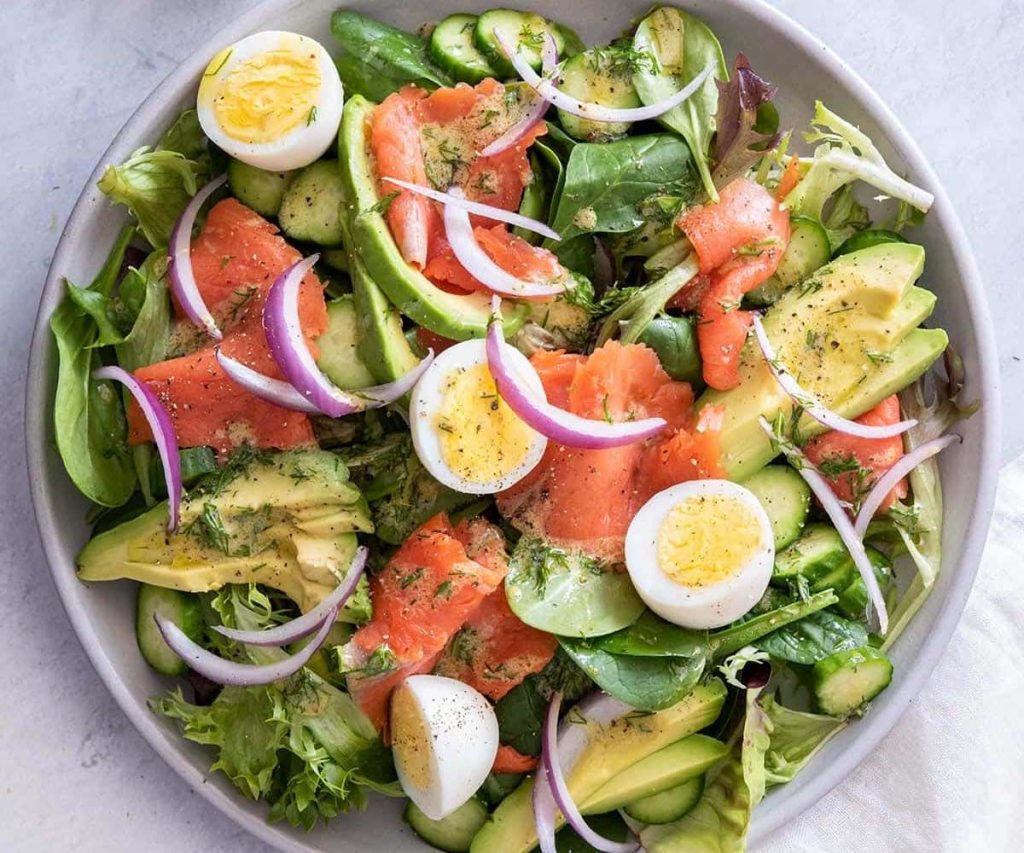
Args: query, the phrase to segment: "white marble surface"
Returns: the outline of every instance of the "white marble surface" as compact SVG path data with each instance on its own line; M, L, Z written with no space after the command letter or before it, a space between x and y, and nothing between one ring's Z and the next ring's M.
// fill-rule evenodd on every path
M253 2L250 0L5 0L0 5L0 141L6 165L0 186L4 226L0 243L0 343L6 356L0 366L0 552L0 738L0 850L164 850L251 851L263 848L186 787L136 734L97 679L63 615L38 544L29 502L22 440L25 363L38 292L62 224L97 158L136 105L204 37ZM824 39L874 85L917 138L948 189L975 246L995 317L1006 404L1004 460L1024 451L1024 418L1021 319L1024 309L1020 254L1024 239L1024 179L1019 160L1024 121L1017 71L1024 39L1024 0L829 0L776 0L776 4Z

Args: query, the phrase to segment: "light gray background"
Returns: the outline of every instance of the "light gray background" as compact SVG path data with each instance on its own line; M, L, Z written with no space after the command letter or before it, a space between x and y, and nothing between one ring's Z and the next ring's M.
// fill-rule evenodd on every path
M2 0L0 12L0 144L6 166L0 186L4 224L0 238L0 456L0 790L0 850L167 850L248 851L265 849L188 789L137 735L98 680L64 617L40 550L29 503L22 437L24 380L30 334L40 287L63 223L93 166L116 131L156 84L203 39L254 1L242 0ZM1024 0L829 0L775 0L775 4L827 42L878 90L915 137L943 180L972 240L988 290L997 332L1006 414L1004 461L1024 451L1024 340L1024 291L1021 256L1024 239L1024 173L1019 161L1024 122L1018 76L1024 38Z

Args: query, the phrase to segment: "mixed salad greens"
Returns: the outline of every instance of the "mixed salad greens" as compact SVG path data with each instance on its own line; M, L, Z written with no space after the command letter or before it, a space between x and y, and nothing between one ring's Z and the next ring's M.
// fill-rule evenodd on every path
M684 9L662 5L606 45L587 47L567 24L513 9L451 15L412 34L344 9L332 15L333 51L296 33L260 32L218 52L203 75L196 101L156 144L107 169L98 187L130 213L105 264L88 287L73 285L50 320L60 359L54 411L56 444L71 479L92 505L93 535L77 559L82 581L138 581L137 640L146 662L177 683L150 705L215 754L214 765L247 797L269 803L269 818L309 828L380 796L409 798L405 819L426 843L454 852L742 850L753 810L769 788L790 781L829 739L867 710L894 675L887 653L928 595L941 568L942 498L935 456L958 439L947 430L974 409L959 402L963 371L942 330L923 328L936 296L919 285L925 251L906 236L930 208L932 195L894 172L865 133L818 102L810 129L794 136L775 107L776 90L740 52L730 64L713 31ZM885 205L864 206L857 194L864 185Z

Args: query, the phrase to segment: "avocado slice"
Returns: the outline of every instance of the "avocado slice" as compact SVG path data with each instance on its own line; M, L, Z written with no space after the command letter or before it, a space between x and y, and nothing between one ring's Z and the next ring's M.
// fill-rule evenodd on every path
M369 115L376 105L359 95L355 95L345 104L338 142L338 156L345 185L351 233L350 245L355 258L364 264L366 272L400 311L418 324L442 336L456 340L485 337L490 314L489 297L482 294L457 295L441 290L403 259L381 210L376 178L366 135ZM506 335L514 334L522 323L521 310L509 306L505 313L504 327Z
M695 734L680 740L658 751L629 767L613 778L583 804L581 812L586 815L603 813L617 809L637 800L660 793L702 775L727 755L728 747L720 741L705 735Z
M589 741L566 781L575 801L587 803L618 775L657 752L713 723L720 713L726 694L725 685L717 678L695 688L684 700L671 707L631 720L627 717L606 728L587 721ZM528 778L502 802L473 839L470 853L528 853L538 841L532 808L533 778Z
M778 358L808 392L845 417L856 417L920 377L944 350L948 340L941 330L917 330L917 326L933 312L935 294L913 285L923 270L925 255L923 247L908 243L887 243L840 256L791 289L763 316L764 325ZM789 417L794 405L772 375L752 336L742 351L739 386L728 391L707 390L698 400L698 407L717 405L724 409L721 462L729 479L742 481L771 461L777 453L757 421L762 416L770 420L780 412ZM799 434L806 438L824 431L822 426L805 415L799 422Z
M78 575L84 581L131 579L157 586L192 592L212 591L231 583L261 583L281 591L307 612L337 587L357 548L356 532L373 532L368 508L358 489L348 481L348 472L338 456L323 450L305 449L258 456L231 477L217 474L182 502L180 527L172 535L166 532L167 505L164 501L143 514L92 538L78 556ZM347 615L350 619L368 615L359 611L361 596L355 595Z
M352 249L351 218L352 206L347 201L352 191L348 183L343 181L345 187L346 207L341 218L343 243L346 247L346 265L351 279L352 297L357 332L355 354L376 381L381 384L395 381L417 365L419 361L403 331L401 317L369 274L364 264Z

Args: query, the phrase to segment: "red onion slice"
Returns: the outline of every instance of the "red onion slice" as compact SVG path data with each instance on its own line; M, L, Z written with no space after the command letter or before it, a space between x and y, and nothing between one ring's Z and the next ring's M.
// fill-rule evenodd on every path
M383 406L396 401L409 392L433 360L433 351L416 367L394 382L350 392L339 389L320 371L307 345L301 326L299 311L299 296L302 279L320 257L317 253L296 263L281 273L272 286L267 298L262 320L269 347L276 362L299 396L315 410L334 418Z
M850 554L866 586L871 607L878 615L880 632L883 636L888 630L888 616L886 604L861 538L857 533L843 504L834 493L824 478L798 448L792 447L786 451L787 455L795 458L800 467L794 466L813 492L832 523ZM758 419L762 429L774 440L776 435L767 420L763 416Z
M919 465L955 442L964 440L959 435L949 434L924 443L900 458L875 482L862 504L855 521L854 528L858 536L863 538L873 517L889 492L908 474Z
M309 414L320 414L320 410L307 401L292 385L287 382L269 377L254 370L240 362L224 354L218 346L215 353L216 359L229 378L257 397L284 408Z
M231 639L244 644L259 646L282 646L296 641L317 630L332 611L336 613L354 592L363 574L368 556L367 547L358 547L344 579L321 603L305 614L274 628L256 631L241 630L219 625L214 626L214 630Z
M494 34L502 49L521 78L544 98L559 109L581 118L605 123L632 122L654 119L675 108L695 94L715 70L715 63L711 62L684 88L669 97L650 105L632 108L611 108L597 103L582 101L558 89L552 80L541 78L509 43L507 38L496 28Z
M859 438L870 439L881 439L899 436L917 424L917 420L911 419L887 425L865 425L846 418L822 405L813 395L801 388L794 377L780 363L769 340L760 317L754 314L753 327L757 341L771 372L780 386L811 418L830 429Z
M514 412L531 427L552 440L565 446L586 449L604 449L618 447L645 440L659 433L668 426L663 418L649 418L633 421L612 423L582 417L554 406L534 394L505 355L507 345L503 336L499 297L494 297L492 304L493 317L487 331L486 350L488 364L500 395Z
M221 175L208 183L197 192L186 206L173 229L169 240L168 251L170 261L168 269L171 289L181 307L192 322L201 327L214 339L221 340L223 336L198 289L191 262L191 246L192 230L199 212L205 202L227 179L227 175Z
M180 455L174 426L169 414L155 393L143 382L120 367L110 366L96 369L91 376L97 380L112 380L123 384L135 399L149 426L160 457L168 490L168 501L169 509L167 530L172 532L178 528L183 487L180 466Z
M336 606L322 622L315 637L296 654L270 664L255 665L238 663L218 657L191 640L178 626L161 614L155 614L154 618L165 642L194 671L216 683L231 686L251 686L267 684L289 677L300 670L312 657L324 642L339 612Z
M558 808L553 796L545 767L542 763L537 769L534 778L534 785L532 795L532 805L539 849L543 853L557 853L555 838L557 827L557 816Z
M519 279L509 273L493 261L476 242L468 211L447 203L444 209L444 224L448 241L456 258L469 273L493 292L512 297L546 297L557 296L565 291L565 286L562 282L540 283ZM465 198L462 189L454 186L449 189L449 195L459 199Z
M538 123L543 119L551 103L539 93L535 93L535 103L527 113L515 124L504 133L480 151L480 155L486 157L496 155L513 146L521 139ZM558 60L557 46L554 39L549 32L545 31L545 36L541 54L542 58L542 73L545 78L549 78L556 68Z
M639 848L639 842L635 839L624 842L617 842L603 837L590 828L583 818L571 795L564 774L559 754L558 723L562 697L557 691L553 696L547 710L543 730L542 762L544 770L544 780L536 779L535 785L548 787L556 805L565 817L566 821L583 840L602 853L632 853Z
M390 183L409 191L426 197L445 205L452 205L467 212L520 227L557 241L561 241L561 236L546 224L539 221L505 209L466 199L463 192L443 192L392 177L383 177L381 181Z

